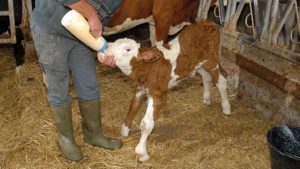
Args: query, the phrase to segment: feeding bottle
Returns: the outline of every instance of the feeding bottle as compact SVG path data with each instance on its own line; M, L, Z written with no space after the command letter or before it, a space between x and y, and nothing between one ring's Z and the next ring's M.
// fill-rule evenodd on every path
M74 10L71 10L65 14L62 19L61 24L76 37L88 46L94 50L101 53L102 52L107 48L107 42L102 36L97 38L94 38L90 33L90 29L89 25L87 21L81 14Z

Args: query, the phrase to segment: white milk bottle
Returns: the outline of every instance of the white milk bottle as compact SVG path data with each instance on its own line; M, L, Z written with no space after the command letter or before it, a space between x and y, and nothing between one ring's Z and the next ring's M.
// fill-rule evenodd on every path
M74 10L71 10L65 14L62 19L61 24L76 37L88 46L94 50L100 53L102 53L107 47L107 42L103 37L95 38L90 34L90 29L89 25L87 21L81 14Z

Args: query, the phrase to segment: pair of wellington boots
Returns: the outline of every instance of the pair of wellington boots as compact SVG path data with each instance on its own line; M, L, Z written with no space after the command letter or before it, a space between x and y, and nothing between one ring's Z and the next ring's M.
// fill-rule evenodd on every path
M101 114L100 103L98 99L97 101L93 101L79 102L80 113L82 117L82 128L84 136L84 141L89 144L106 149L111 150L118 149L122 147L122 143L120 140L108 138L103 135L101 127ZM59 136L59 146L64 157L69 160L78 161L82 159L82 154L80 148L76 144L74 140L73 134L73 130L71 110L71 106L59 107L51 106L52 111L54 115L54 120L57 127L58 132Z

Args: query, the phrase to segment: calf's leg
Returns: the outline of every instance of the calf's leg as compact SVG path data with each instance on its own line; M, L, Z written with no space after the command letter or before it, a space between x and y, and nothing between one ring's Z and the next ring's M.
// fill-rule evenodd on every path
M139 142L137 146L136 147L135 151L138 157L138 160L141 162L147 161L149 158L149 156L147 152L147 148L146 146L148 137L152 131L154 127L154 122L155 116L158 117L159 112L163 106L165 102L165 98L167 98L163 96L157 97L151 97L151 95L148 99L148 104L145 116L143 118L140 125L141 133L141 137Z
M227 80L220 72L219 76L218 81L216 84L217 87L219 91L221 98L221 103L223 111L223 112L225 115L229 115L231 114L230 105L228 100L227 91Z
M137 110L141 103L142 99L145 94L145 92L141 90L138 90L132 100L127 114L123 124L122 125L121 131L121 135L125 137L128 136L132 123L133 119L136 114Z
M230 115L231 113L230 106L227 94L227 80L225 76L222 72L223 68L218 64L216 62L214 63L209 63L209 60L203 67L205 68L212 78L213 81L216 82L216 85L219 91L221 98L221 103L224 115ZM216 56L215 57L216 59Z
M203 82L203 103L207 105L211 105L211 95L210 88L211 80L212 80L210 75L207 71L202 68L201 67L198 71L198 73L202 76Z

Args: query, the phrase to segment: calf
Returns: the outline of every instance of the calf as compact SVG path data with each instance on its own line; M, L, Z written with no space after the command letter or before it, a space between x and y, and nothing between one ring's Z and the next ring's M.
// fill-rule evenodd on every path
M230 105L228 100L226 88L227 89L226 74L220 64L218 57L220 41L220 34L218 28L212 23L208 21L201 21L197 23L189 26L174 39L167 44L149 48L140 48L141 45L130 39L119 39L113 43L109 44L109 48L105 51L105 55L111 55L115 56L117 66L137 84L136 93L132 100L121 131L122 136L128 136L133 118L141 102L143 96L146 95L148 99L148 103L146 113L140 124L141 134L140 141L135 150L138 156L140 162L146 161L149 157L146 148L146 141L154 126L154 119L158 118L159 112L166 102L168 89L173 87L185 78L193 76L198 73L202 76L204 89L203 96L203 100L204 104L211 105L210 92L210 83L212 79L215 83L220 93L222 106L224 114L230 115Z

